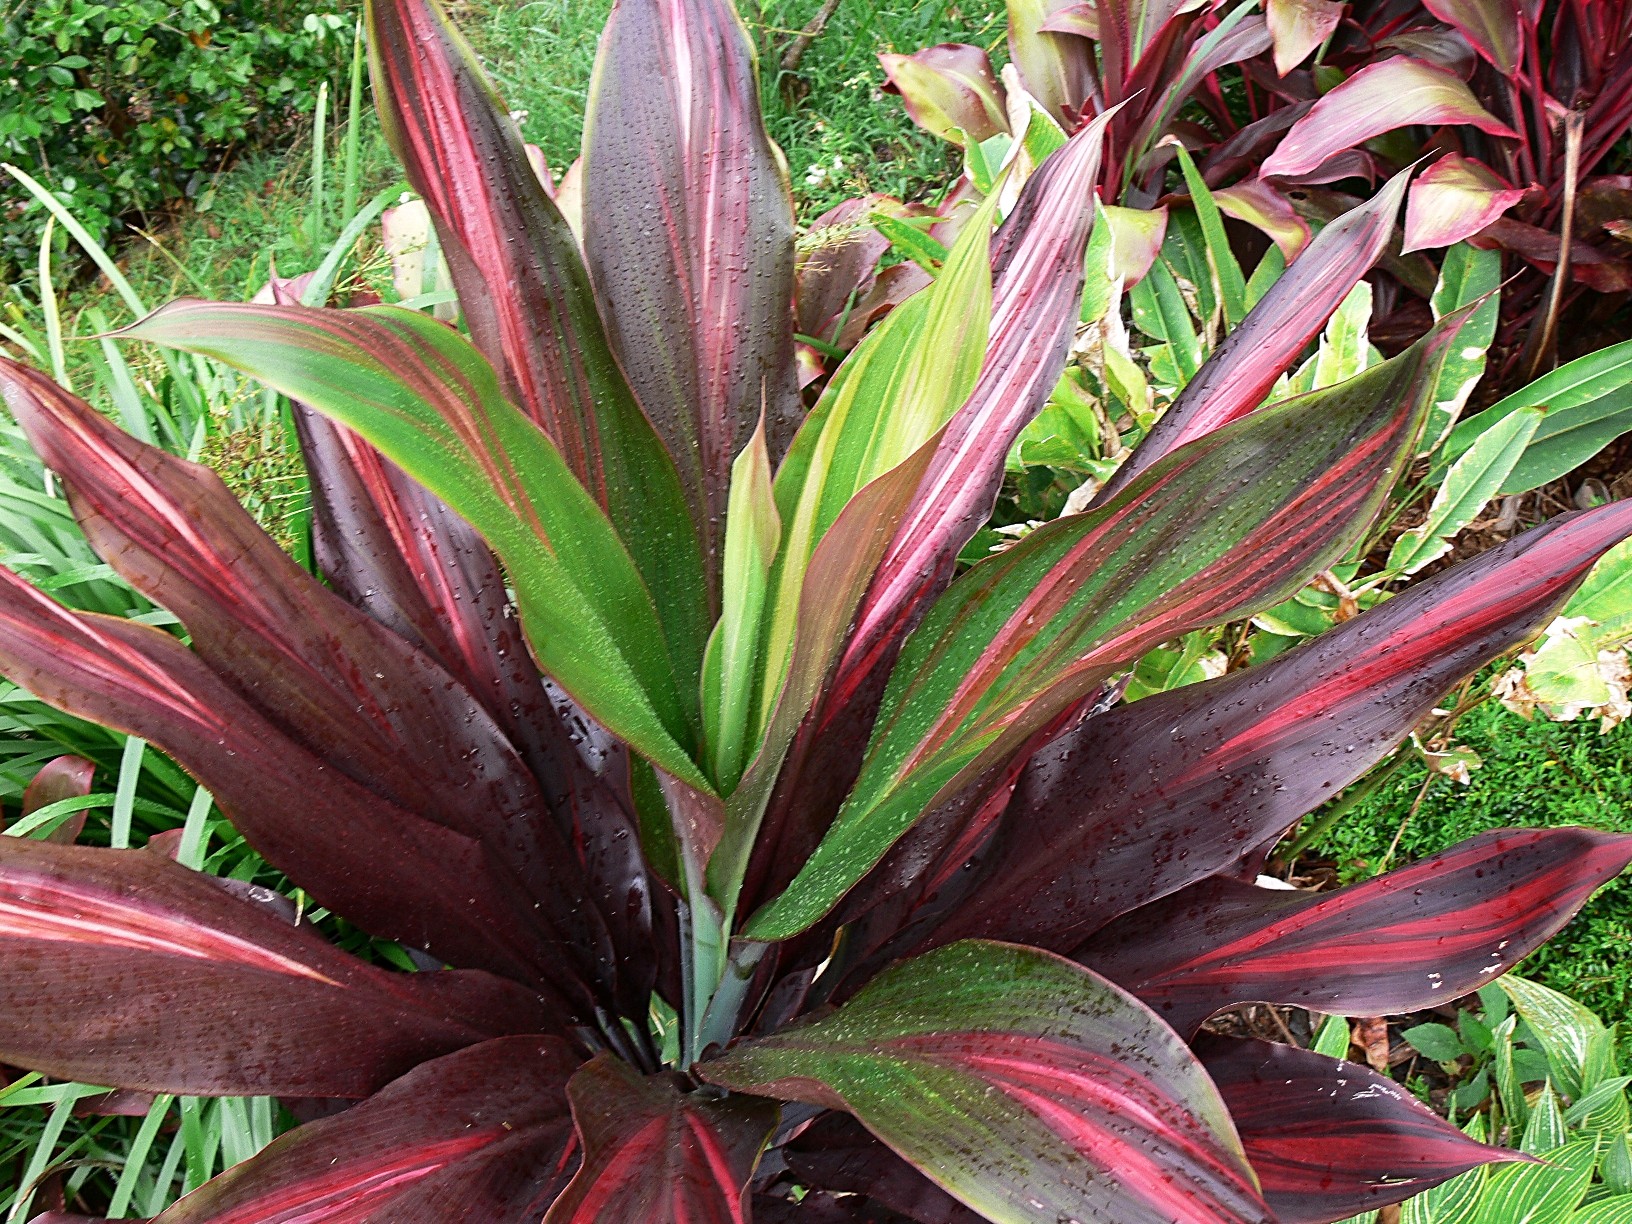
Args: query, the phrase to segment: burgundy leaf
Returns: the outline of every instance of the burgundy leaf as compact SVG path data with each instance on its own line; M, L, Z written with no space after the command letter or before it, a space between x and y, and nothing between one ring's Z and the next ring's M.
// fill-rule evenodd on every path
M1045 404L1059 377L1076 324L1087 240L1093 217L1089 194L1098 173L1105 115L1083 129L1031 177L995 241L992 332L986 359L971 397L952 418L862 606L828 706L837 710L876 668L885 667L924 607L950 581L957 554L989 515L1002 482L1004 458L1017 435Z
M78 756L66 755L51 760L38 771L25 790L22 799L22 816L26 817L49 804L90 794L96 767L94 763ZM61 845L72 845L84 828L87 812L74 813L42 839Z
M150 1091L210 1094L362 1097L421 1062L504 1033L532 1031L549 1019L521 988L479 972L386 973L340 952L315 934L236 898L210 879L149 852L54 846L24 838L0 838L0 937L8 970L0 979L0 1060L60 1077Z
M451 1220L483 1224L538 1219L568 1177L575 1154L564 1085L579 1060L561 1040L545 1037L513 1036L493 1040L419 1066L344 1114L307 1124L276 1139L258 1155L227 1170L165 1211L154 1224L445 1224Z
M473 55L434 0L375 0L369 6L371 60L383 128L432 214L472 338L502 375L506 393L552 437L573 473L603 506L649 585L667 592L660 611L676 658L699 664L708 621L699 547L686 530L687 510L678 470L628 386L608 343L576 239L534 172L511 119L483 76Z
M1456 28L1480 54L1504 76L1512 78L1517 71L1523 55L1524 42L1523 27L1528 23L1519 0L1424 0L1424 6L1435 16Z
M587 719L558 694L553 702L522 638L496 561L474 530L353 432L297 405L295 418L313 487L313 548L331 585L349 601L442 664L487 707L528 766L613 939L614 954L607 959L625 1008L642 1015L650 987L650 919L647 880L627 802L610 777L623 766L623 754L609 745L599 771L579 748L596 740ZM546 885L555 894L570 877L568 862L557 848Z
M546 1224L746 1224L745 1190L778 1118L774 1102L742 1096L722 1098L680 1091L671 1078L644 1076L616 1058L603 1054L580 1069L567 1087L584 1156L582 1167L545 1216Z
M729 0L622 0L609 15L591 88L584 146L584 250L613 347L640 400L673 454L709 558L716 558L732 459L748 441L763 413L773 463L780 458L798 422L792 319L794 256L792 205L776 153L760 122L753 47Z
M1452 73L1406 56L1398 56L1365 66L1320 98L1312 110L1295 124L1261 169L1263 175L1296 175L1313 169L1332 155L1402 126L1469 124L1489 134L1517 140L1517 135L1483 108L1465 83Z
M1010 939L1066 951L1121 914L1228 868L1247 851L1276 839L1299 818L1357 779L1393 748L1461 677L1531 637L1550 621L1602 552L1632 531L1632 502L1562 516L1428 580L1262 666L1151 697L1094 718L1033 757L1020 778L976 887L936 934L938 941L973 936Z
M1520 256L1541 271L1550 275L1555 270L1560 256L1561 238L1559 234L1503 215L1487 226L1473 241L1476 246L1498 248ZM1576 241L1570 248L1570 274L1572 279L1601 293L1624 292L1632 288L1632 264L1602 249Z
M1576 828L1492 831L1412 865L1326 895L1263 889L1223 877L1203 882L1124 917L1079 949L1078 956L1140 996L1182 1032L1191 1032L1216 1011L1245 1001L1270 1002L1339 1014L1369 1016L1411 1012L1465 995L1511 967L1563 927L1599 886L1618 875L1632 859L1632 837Z
M1204 1035L1195 1049L1229 1108L1266 1198L1281 1224L1324 1224L1402 1201L1486 1162L1525 1160L1519 1153L1478 1143L1429 1110L1396 1082L1367 1068L1287 1045Z
M484 968L534 983L572 981L561 960L583 956L573 931L551 935L547 922L554 916L573 923L569 897L529 897L478 840L439 825L362 787L287 737L213 674L197 656L159 629L117 618L71 613L7 570L0 569L0 671L48 704L148 740L165 751L212 793L233 824L268 861L297 880L319 901L375 934L429 950L447 961Z
M796 269L796 323L799 333L834 343L839 342L841 329L847 326L868 292L876 283L875 269L891 243L868 222L875 210L892 213L906 209L891 197L875 194L847 200L817 218L810 226L810 240L815 244L801 251Z
M827 1113L780 1150L801 1185L861 1196L920 1224L980 1224L985 1218L964 1206L870 1134L858 1121L842 1113Z
M1409 175L1402 174L1389 182L1372 199L1321 230L1236 329L1223 340L1096 499L1101 505L1142 471L1178 447L1258 408L1282 373L1292 365L1351 290L1386 250Z

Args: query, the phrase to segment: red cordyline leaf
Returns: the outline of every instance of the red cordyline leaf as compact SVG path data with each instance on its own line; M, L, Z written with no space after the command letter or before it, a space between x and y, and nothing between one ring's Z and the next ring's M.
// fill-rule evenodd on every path
M603 735L596 747L607 760L597 772L577 746L597 742L596 729L559 693L553 702L524 642L508 602L503 576L490 551L471 527L351 431L297 405L294 416L313 491L313 552L332 587L351 603L438 661L489 709L533 775L607 927L614 953L601 964L614 973L619 1000L632 1016L644 1012L652 982L649 886L627 801L610 780L624 759L620 746ZM568 864L558 856L550 865L554 895L565 892Z
M1336 30L1342 18L1345 6L1335 0L1267 0L1266 7L1267 22L1274 41L1274 60L1277 73L1284 76L1306 58Z
M845 200L810 223L809 244L800 252L796 271L796 323L799 333L845 347L840 338L840 325L846 326L876 281L877 265L891 245L868 221L874 212L893 213L909 211L893 197L876 194Z
M703 1079L740 1091L845 1110L921 1172L978 1212L999 1220L1105 1219L1124 1224L1267 1224L1271 1217L1257 1194L1225 1110L1186 1045L1137 1002L1061 958L1019 946L969 941L896 965L832 1014L766 1037L739 1042L728 1054L693 1068Z
M1463 81L1450 72L1403 55L1365 66L1318 100L1312 110L1295 124L1260 170L1266 176L1298 175L1314 170L1331 156L1391 130L1412 125L1471 125L1490 134L1517 140L1517 134L1483 108Z
M498 1224L539 1219L570 1175L576 1156L564 1087L579 1059L559 1039L516 1035L493 1040L419 1066L346 1113L303 1126L276 1139L258 1155L227 1170L159 1215L155 1224L443 1224L451 1220Z
M1096 121L1050 158L1028 182L994 246L994 308L992 338L976 389L943 433L853 622L855 626L832 680L789 751L750 867L743 910L778 893L816 846L855 777L871 721L899 645L930 601L952 580L957 553L989 514L1001 485L1005 455L1015 436L1045 403L1059 377L1076 324L1088 233L1093 217L1089 193L1097 174L1103 121Z
M0 569L0 671L48 704L155 743L209 790L240 832L268 861L294 878L317 900L376 935L431 951L449 963L485 968L528 982L553 999L563 1025L573 1009L556 990L577 991L560 960L574 951L570 938L550 934L542 912L476 839L440 826L363 788L286 736L214 675L200 659L169 635L141 623L67 611L6 569Z
M1395 1081L1362 1067L1288 1045L1205 1036L1196 1043L1196 1051L1229 1108L1247 1155L1279 1224L1325 1224L1402 1201L1481 1164L1528 1159L1519 1153L1475 1142L1428 1109Z
M582 1167L545 1216L545 1224L624 1224L630 1220L659 1224L746 1224L749 1217L743 1200L760 1152L775 1126L779 1111L771 1101L740 1097L722 1099L678 1090L672 1080L661 1076L644 1076L611 1055L601 1055L576 1072L567 1089L584 1156Z
M0 839L0 948L8 969L0 979L0 1059L64 1078L155 1091L213 1095L365 1096L419 1063L502 1034L532 1031L550 1020L527 991L478 971L402 974L382 972L334 948L314 933L234 895L213 878L181 868L156 853L57 846L20 837Z
M1424 6L1435 16L1456 28L1480 54L1504 76L1511 77L1517 72L1523 53L1523 27L1529 23L1522 9L1521 0L1424 0Z
M1158 459L1181 446L1257 409L1277 380L1303 352L1350 291L1386 251L1409 174L1398 175L1371 199L1324 228L1267 292L1243 323L1224 339L1095 500L1102 505Z
M96 767L93 762L77 756L65 755L51 760L38 771L27 787L22 798L21 813L25 817L50 804L71 798L87 796L91 791ZM81 812L69 817L50 832L45 839L57 844L72 845L85 825L87 813Z
M662 611L672 650L699 662L708 622L699 548L686 529L686 507L677 468L629 388L608 344L577 242L535 174L510 118L484 78L471 52L434 0L372 0L367 7L375 91L384 131L432 214L472 338L502 375L506 393L554 439L569 467L607 512L648 583L669 593Z
M195 652L216 675L288 737L380 798L481 842L533 896L551 899L549 913L588 976L615 963L606 931L593 911L569 900L571 852L555 827L534 817L546 805L537 781L481 704L429 658L316 582L266 536L213 472L136 441L40 373L8 363L0 367L0 391L47 464L61 472L77 515L94 547L139 590L177 614L190 631ZM446 750L425 754L423 744L439 744Z
M794 253L792 204L776 154L759 120L757 75L751 43L729 0L622 0L610 14L590 90L584 154L584 250L612 345L634 389L674 456L709 557L717 551L732 460L747 442L763 412L772 461L779 459L798 422L792 319Z
M1513 187L1482 163L1451 152L1424 171L1411 186L1407 204L1403 253L1423 249L1447 246L1476 235L1525 196L1525 189Z
M993 251L994 285L992 329L986 359L970 398L948 424L927 471L858 614L855 630L835 682L835 705L897 647L927 602L948 583L957 555L991 511L1002 481L1004 457L1021 430L1041 409L1058 380L1074 330L1083 280L1083 262L1093 215L1089 197L1099 169L1101 140L1110 116L1105 114L1083 129L1033 175L997 237Z
M1010 59L1024 88L1059 124L1068 125L1074 122L1089 95L1093 82L1090 58L1076 39L1049 32L1050 19L1064 10L1077 7L1068 0L1015 0L1007 5L1007 40Z
M1083 959L1145 1000L1181 1032L1191 1032L1216 1011L1245 1001L1270 1002L1339 1014L1370 1016L1411 1012L1465 995L1508 969L1563 927L1593 892L1632 862L1632 837L1576 828L1492 831L1409 866L1329 894L1313 895L1260 888L1224 878L1203 882L1126 916L1078 950Z
M980 935L1068 951L1118 915L1229 868L1365 773L1404 737L1458 679L1531 637L1550 621L1602 552L1632 531L1632 502L1559 517L1424 582L1262 666L1152 697L1094 718L1035 756L1023 772L977 880L934 937L939 941Z

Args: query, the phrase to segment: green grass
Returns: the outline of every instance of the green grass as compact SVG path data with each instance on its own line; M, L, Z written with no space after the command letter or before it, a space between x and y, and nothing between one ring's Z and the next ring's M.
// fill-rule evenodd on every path
M1370 877L1382 866L1397 836L1392 865L1431 854L1488 829L1509 826L1536 827L1575 824L1632 834L1632 726L1623 726L1601 736L1595 719L1574 723L1528 722L1488 701L1463 717L1456 738L1483 759L1466 788L1443 776L1434 777L1414 815L1411 811L1428 775L1422 763L1414 761L1364 801L1313 847L1313 853L1334 859L1346 880ZM1525 963L1524 973L1579 999L1610 1022L1632 1017L1632 877L1623 877L1603 888L1569 926Z

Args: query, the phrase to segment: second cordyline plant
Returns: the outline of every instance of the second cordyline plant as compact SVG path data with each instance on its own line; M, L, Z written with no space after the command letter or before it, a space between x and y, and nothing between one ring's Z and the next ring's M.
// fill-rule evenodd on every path
M1158 643L1284 600L1351 547L1413 451L1463 314L1354 380L1261 409L1266 392L1384 249L1403 183L1317 237L1189 386L1097 504L958 574L954 559L991 509L1011 441L1049 398L1073 338L1104 125L1082 128L1031 176L1000 226L995 195L965 226L937 279L870 331L805 414L794 375L794 231L786 183L760 121L750 43L726 0L619 0L601 45L585 141L582 241L565 224L464 44L429 0L375 0L367 14L376 94L386 129L434 220L469 335L407 309L175 303L126 334L235 365L296 402L323 583L281 554L210 472L134 440L41 374L6 362L0 385L102 556L186 632L73 611L0 571L0 669L46 701L159 745L210 791L251 845L319 904L415 952L423 972L389 972L343 953L285 914L156 854L7 838L0 845L0 1059L51 1075L154 1092L351 1101L184 1197L161 1221L914 1221L1319 1222L1385 1204L1507 1153L1470 1141L1381 1077L1310 1051L1202 1033L1212 1014L1248 999L1362 1016L1422 1009L1483 985L1534 948L1632 857L1632 839L1577 829L1495 832L1378 879L1323 896L1261 890L1248 883L1283 831L1386 754L1455 680L1538 632L1603 551L1632 530L1625 504L1556 518L1253 670L1117 707L1116 678Z

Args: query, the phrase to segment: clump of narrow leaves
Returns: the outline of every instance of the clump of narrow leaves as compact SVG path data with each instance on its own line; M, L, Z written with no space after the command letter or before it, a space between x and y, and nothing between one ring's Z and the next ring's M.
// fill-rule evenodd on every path
M430 0L374 0L367 21L384 125L435 220L470 336L406 309L175 303L128 334L236 365L297 403L324 584L286 558L208 472L132 439L40 374L6 363L0 385L107 563L184 624L187 641L143 623L68 611L19 578L0 572L0 667L43 699L159 745L211 792L249 842L323 907L415 951L424 972L387 972L336 950L297 920L155 853L6 839L0 847L0 1059L48 1074L148 1091L348 1102L180 1200L162 1221L1054 1221L1329 1222L1508 1155L1471 1141L1370 1072L1297 1048L1199 1034L1215 1012L1250 999L1353 1015L1407 1012L1475 989L1523 957L1632 857L1632 840L1576 829L1497 832L1371 882L1319 896L1254 888L1259 861L1289 826L1388 752L1454 681L1545 626L1600 553L1632 531L1626 504L1559 517L1253 670L1117 707L1117 678L1158 643L1284 600L1355 542L1413 450L1464 314L1352 381L1260 409L1271 381L1381 251L1375 216L1329 228L1212 359L1100 501L957 575L955 558L991 509L1011 441L1048 399L1073 338L1104 125L1087 125L1041 164L994 233L996 195L968 222L935 281L869 331L807 414L794 387L794 235L785 180L758 117L749 43L726 0L619 0L602 43L586 137L582 240L563 221L467 50Z

